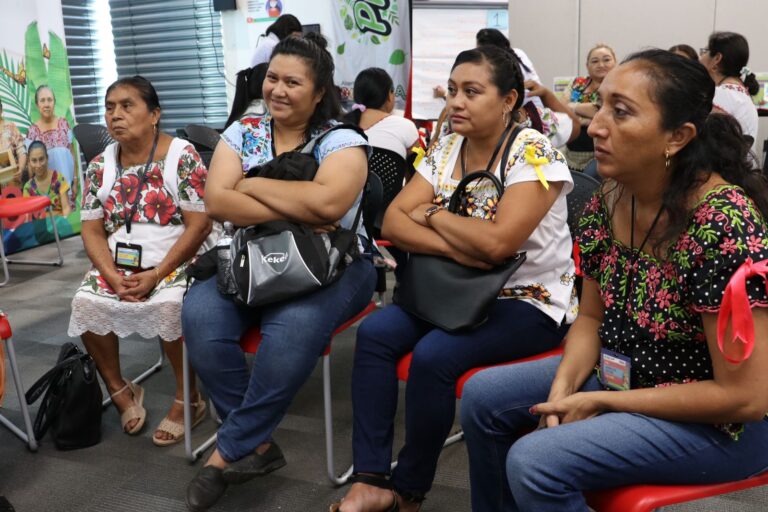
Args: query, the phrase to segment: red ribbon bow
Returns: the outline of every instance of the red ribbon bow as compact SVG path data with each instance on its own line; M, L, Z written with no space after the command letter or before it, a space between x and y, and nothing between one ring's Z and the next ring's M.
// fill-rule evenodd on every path
M749 358L753 351L755 340L754 323L746 287L746 280L755 276L762 276L764 280L768 275L768 259L754 263L750 257L738 268L731 278L725 290L718 318L717 332L718 344L719 349L727 361L737 364L742 362ZM743 357L735 360L724 353L724 340L729 320L732 326L732 337L731 342L736 343L738 339L745 346ZM768 291L768 281L765 287Z

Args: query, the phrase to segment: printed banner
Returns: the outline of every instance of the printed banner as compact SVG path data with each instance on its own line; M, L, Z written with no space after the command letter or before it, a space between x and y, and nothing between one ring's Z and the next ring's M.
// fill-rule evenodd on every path
M408 0L334 0L333 4L335 12L333 17L334 37L337 46L333 50L336 66L336 83L341 89L343 100L351 100L354 81L359 72L370 67L378 67L387 71L393 79L396 99L395 109L404 110L407 95L411 56L410 39L410 24Z
M80 232L79 208L81 189L78 151L71 129L74 125L72 91L60 0L7 0L3 10L6 15L0 17L0 101L2 105L0 116L0 198L41 195L49 195L52 201L58 233L64 237ZM10 253L54 241L52 225L44 213L2 219L3 239L6 252ZM44 148L39 144L31 145L35 141L42 141Z

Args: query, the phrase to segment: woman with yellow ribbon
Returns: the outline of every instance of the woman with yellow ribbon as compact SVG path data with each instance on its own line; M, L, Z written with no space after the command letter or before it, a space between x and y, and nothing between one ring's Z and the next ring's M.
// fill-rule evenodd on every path
M447 106L454 132L441 138L417 167L417 173L394 200L384 217L383 236L408 253L439 255L471 267L490 268L523 250L528 258L500 291L487 321L479 327L450 333L419 319L394 304L367 318L358 330L352 388L355 423L353 440L354 466L359 476L342 503L331 509L350 512L395 510L396 501L402 512L415 511L432 485L441 448L454 420L456 380L469 369L541 353L559 345L576 311L571 279L561 279L574 274L565 198L574 185L564 159L543 134L531 129L519 129L512 120L524 97L523 76L517 63L504 49L482 46L458 55L448 82ZM406 440L398 458L399 464L390 475L390 456L392 449L392 425L397 405L396 362L411 350L413 355L406 395ZM487 180L474 184L459 216L444 209L462 176L486 167L504 182L502 197ZM507 159L503 161L495 147L503 148L512 140Z

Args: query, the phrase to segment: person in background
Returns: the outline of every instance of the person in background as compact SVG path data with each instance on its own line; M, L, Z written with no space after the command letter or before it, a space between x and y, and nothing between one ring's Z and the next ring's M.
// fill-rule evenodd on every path
M685 44L678 44L670 47L668 51L672 52L684 57L694 60L699 61L699 56L695 49L689 45Z
M184 338L192 366L197 370L223 422L217 434L215 449L186 489L187 509L196 512L212 507L231 484L240 484L286 465L282 451L272 437L299 388L308 380L333 331L349 318L363 310L372 297L377 276L370 256L363 255L353 260L335 282L312 293L256 308L248 307L219 292L215 278L196 281L189 289L182 312ZM319 166L313 181L293 181L247 176L248 171L300 146L337 126L340 107L333 81L334 63L323 36L312 32L303 38L285 38L274 47L262 92L269 111L265 115L240 118L224 132L214 154L205 198L207 210L213 218L240 226L280 220L298 223L322 231L352 227L366 181L369 146L364 137L352 129L335 129L315 146L312 154ZM262 339L251 371L239 343L243 332L259 325ZM364 228L358 224L357 233L363 246Z
M594 144L586 129L597 110L597 90L605 77L616 64L615 52L610 46L601 43L593 47L589 52L586 59L587 77L576 77L565 92L563 97L568 103L569 108L575 112L582 127L580 136L569 143L565 153L570 168L581 171L594 156Z
M512 53L494 46L483 46L459 53L451 70L447 104L455 132L441 138L418 168L416 173L386 211L382 235L406 252L444 256L468 267L488 269L523 250L528 258L497 293L487 321L478 327L449 333L392 304L366 318L358 329L352 378L354 468L360 474L342 502L330 507L335 512L417 511L433 483L440 452L454 422L457 379L472 367L495 364L544 352L559 345L573 318L577 303L573 288L574 264L570 256L572 244L567 224L566 196L574 184L564 159L544 135L533 129L518 129L513 116L524 96L523 75ZM398 402L397 361L411 351L413 356L406 388L405 439L395 470L390 470L393 441L393 424ZM506 186L501 199L490 181L476 183L465 203L463 215L445 210L460 178L473 170L488 168ZM507 162L494 149L511 140Z
M192 144L180 139L173 139L159 130L161 111L158 95L151 83L143 77L135 76L116 81L107 88L105 100L105 119L108 130L116 142L91 161L88 167L81 211L83 245L92 265L74 296L68 334L72 337L79 336L94 361L118 412L124 433L137 435L145 424L144 389L121 376L117 338L136 333L145 338L159 337L174 372L176 388L175 399L167 415L154 432L152 439L160 447L183 440L183 404L181 308L187 282L185 269L211 230L211 222L205 212L203 198L207 172ZM192 376L193 425L204 419L205 403L197 391Z
M351 111L346 115L345 120L350 123L358 126L365 131L370 145L390 150L405 158L409 150L418 143L418 130L412 121L401 116L392 114L395 104L393 81L387 72L380 68L369 68L360 72L356 77L353 88L354 104Z
M263 63L268 63L274 48L279 42L290 36L301 37L303 33L300 21L294 16L290 14L283 14L267 28L264 34L260 38L251 60L251 68Z
M55 97L51 88L47 85L40 85L35 92L35 102L41 118L30 126L26 138L29 143L36 140L43 141L48 151L49 167L64 177L69 185L74 195L77 188L77 182L75 174L75 162L78 156L74 153L73 138L73 133L67 120L63 117L55 116Z
M71 210L69 198L69 185L63 177L57 171L49 169L47 149L41 141L33 141L28 148L28 166L30 177L23 189L23 196L27 197L36 196L49 196L54 215L66 216L70 214Z
M23 137L14 123L3 118L3 105L0 100L0 152L11 151L17 163L17 169L13 177L14 182L19 185L23 185L23 172L26 166L27 152Z
M589 127L603 184L586 206L577 233L584 279L578 316L569 331L563 356L485 370L471 377L463 389L461 420L468 448L473 512L588 512L583 492L639 484L710 484L741 479L764 471L768 466L768 292L756 266L768 259L768 189L764 177L753 168L738 126L730 116L711 112L715 86L700 63L656 48L634 54L607 76L598 93L601 105Z
M751 137L753 152L756 148L758 131L758 113L751 97L759 92L760 86L754 74L747 66L749 59L749 46L747 41L741 34L730 32L715 32L710 35L707 46L701 49L700 61L705 67L716 86L715 95L713 103L715 110L727 113L734 117L740 125L744 135Z
M225 129L242 117L249 116L264 115L266 112L266 106L263 100L262 88L268 67L268 63L265 62L238 72L236 82L235 94L230 113L225 125Z

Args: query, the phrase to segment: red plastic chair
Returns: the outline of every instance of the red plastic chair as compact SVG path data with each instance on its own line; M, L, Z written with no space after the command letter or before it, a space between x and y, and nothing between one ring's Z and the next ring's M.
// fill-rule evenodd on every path
M330 358L332 343L329 343L322 354L323 366L324 415L325 427L327 470L329 479L336 485L342 485L348 480L352 473L349 471L337 476L334 460L331 387L330 370ZM198 447L193 450L191 439L191 405L188 375L189 371L188 356L184 345L183 360L184 404L185 440L185 447L187 456L191 462L195 462L203 452L216 441L216 433ZM253 354L257 352L262 338L259 327L254 327L244 333L240 341L240 346L245 353ZM364 309L341 325L334 331L333 336L338 335L377 309L374 302L370 302Z
M597 492L586 493L588 505L598 512L650 512L665 506L693 501L717 496L768 484L768 471L750 478L734 482L708 485L637 485Z
M24 430L22 430L0 413L0 423L10 429L12 433L24 441L31 451L36 451L38 446L33 432L32 423L26 401L25 397L25 393L15 355L14 345L12 339L12 331L7 316L0 310L0 337L3 341L7 350L9 364L13 378L21 410L22 418L24 422Z
M50 198L46 196L34 196L27 197L0 198L0 259L2 263L4 274L4 280L0 282L0 286L7 284L10 278L8 268L8 263L12 263L32 265L44 265L61 266L63 263L63 259L60 242L55 220L53 215ZM51 221L56 242L59 258L54 261L26 260L11 260L6 257L3 241L2 219L9 219L44 210L48 210L48 215Z

